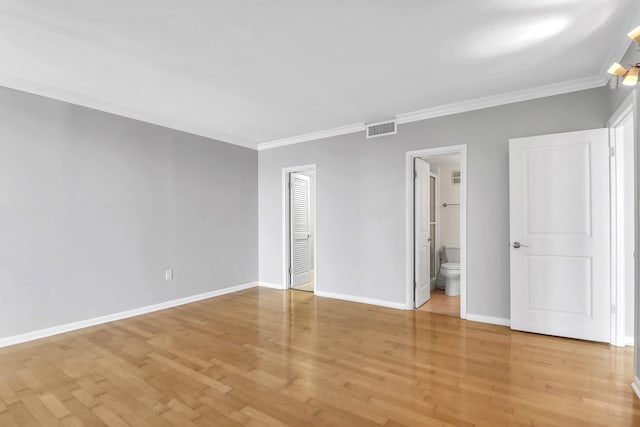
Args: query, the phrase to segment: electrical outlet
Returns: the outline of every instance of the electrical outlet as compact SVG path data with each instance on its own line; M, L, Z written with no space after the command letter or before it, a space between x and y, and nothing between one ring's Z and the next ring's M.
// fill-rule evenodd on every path
M172 280L173 278L173 270L171 269L165 271L165 280Z

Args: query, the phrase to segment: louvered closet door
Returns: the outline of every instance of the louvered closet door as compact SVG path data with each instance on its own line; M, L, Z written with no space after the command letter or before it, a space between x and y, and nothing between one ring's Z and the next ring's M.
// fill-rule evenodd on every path
M306 283L310 281L310 227L309 223L310 203L310 177L296 173L292 173L290 177L290 210L291 262L291 286L295 286Z

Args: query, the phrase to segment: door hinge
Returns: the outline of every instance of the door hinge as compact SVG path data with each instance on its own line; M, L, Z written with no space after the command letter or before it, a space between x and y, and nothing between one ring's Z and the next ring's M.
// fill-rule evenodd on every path
M417 179L418 175L417 171L414 171L414 179Z
M288 183L288 185L289 191L292 187L292 184L291 179Z
M611 304L611 314L617 314L617 308L615 304Z
M292 270L290 266L289 268L289 273L290 277L292 273Z
M610 150L610 157L614 157L616 153L616 151L615 147L611 146L609 152Z

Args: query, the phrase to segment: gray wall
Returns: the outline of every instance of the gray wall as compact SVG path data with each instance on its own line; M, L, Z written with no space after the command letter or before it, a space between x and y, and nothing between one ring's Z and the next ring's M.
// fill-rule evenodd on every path
M364 132L272 149L259 152L259 261L261 281L282 284L284 280L282 273L281 168L312 163L316 163L317 207L317 285L320 290L405 304L405 151L458 144L468 144L468 311L473 314L509 318L508 138L603 127L607 118L606 87L590 90L401 125L396 136L365 140Z
M255 281L258 275L257 155L255 151L0 87L0 338ZM176 272L174 281L164 281L164 271L171 268Z

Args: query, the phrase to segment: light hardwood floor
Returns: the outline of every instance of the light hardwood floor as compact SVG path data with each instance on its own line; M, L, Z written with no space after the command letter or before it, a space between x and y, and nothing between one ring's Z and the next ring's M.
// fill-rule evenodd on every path
M317 297L310 293L255 288L155 313L98 326L0 350L0 426L22 425L197 426L299 426L312 425L359 426L480 425L493 426L512 425L613 426L640 425L640 406L629 386L632 376L632 349L516 332L504 328L416 310L402 311Z

